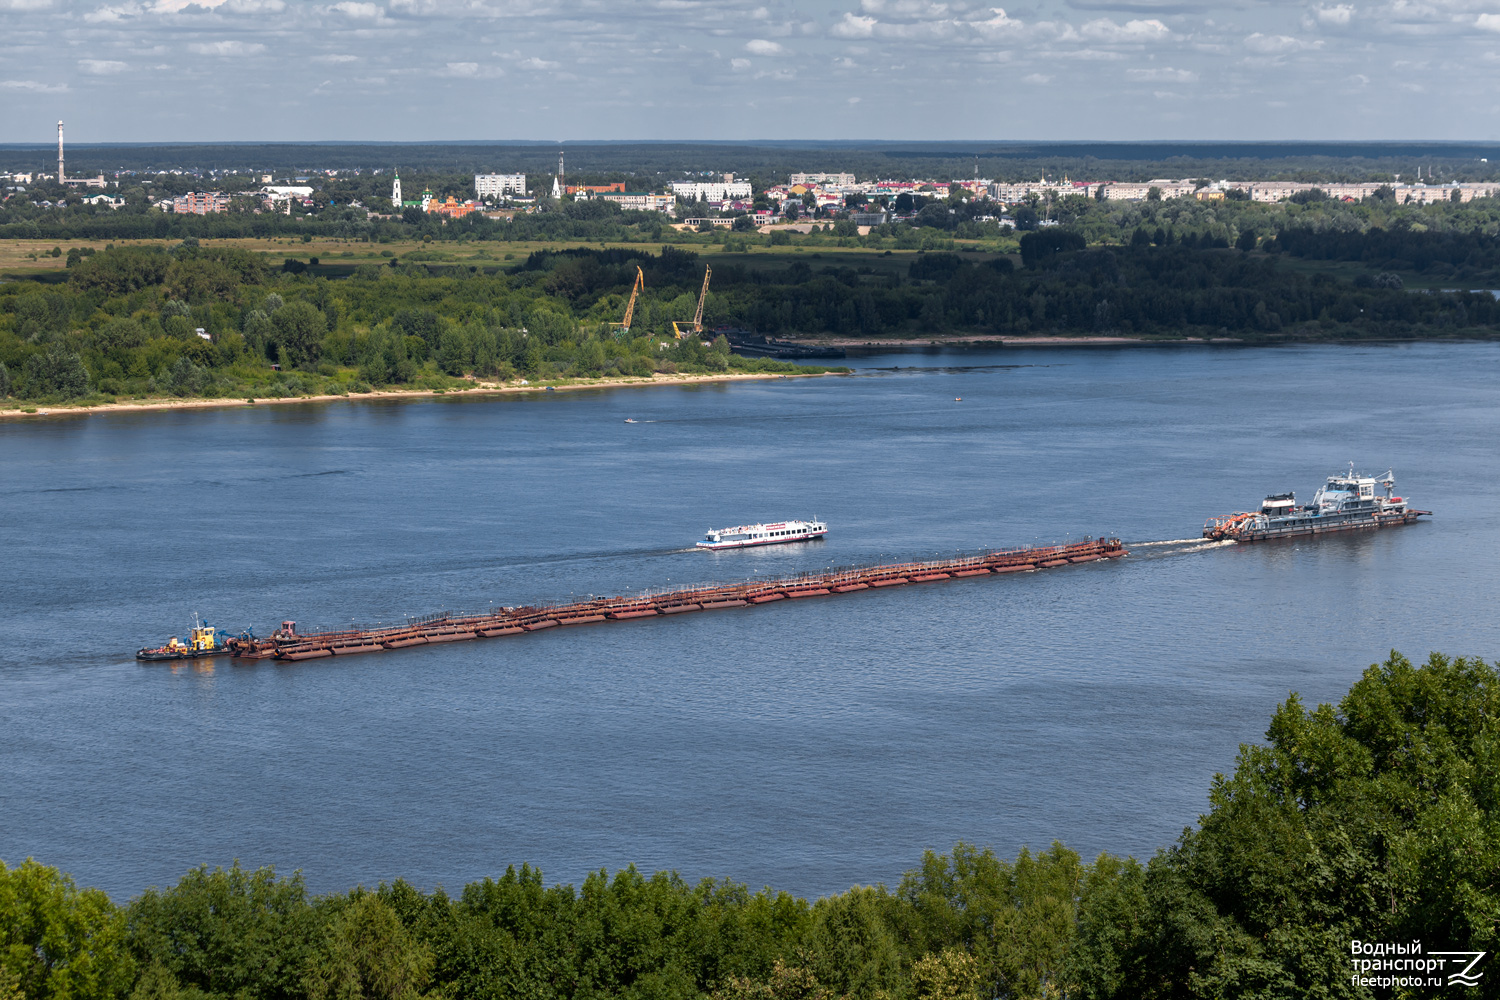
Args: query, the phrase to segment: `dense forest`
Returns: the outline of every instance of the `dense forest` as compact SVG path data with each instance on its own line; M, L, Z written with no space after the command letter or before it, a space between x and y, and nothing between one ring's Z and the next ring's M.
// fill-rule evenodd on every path
M601 998L759 1000L1019 1000L1023 998L1355 998L1432 995L1424 976L1441 983L1464 964L1431 953L1496 950L1500 943L1500 784L1500 673L1481 661L1433 655L1419 666L1395 653L1369 668L1338 705L1306 709L1294 694L1274 712L1264 745L1243 745L1233 774L1216 778L1200 823L1145 863L1104 854L1088 864L1061 844L1008 861L961 842L949 854L926 853L895 887L861 886L814 901L710 878L691 885L675 873L597 872L574 885L547 885L542 873L525 865L450 893L396 883L312 897L298 874L203 867L121 905L30 859L0 870L0 1000L355 1000ZM1464 995L1500 997L1500 978L1481 963L1479 984Z
M773 337L935 338L985 334L1224 339L1238 341L1491 337L1500 318L1494 294L1450 289L1500 289L1500 198L1414 207L1380 196L1356 204L1313 197L1268 206L1242 199L1110 202L1074 196L1012 208L1016 229L1000 229L993 204L953 194L912 203L913 217L862 231L848 218L818 223L810 234L729 229L681 234L653 213L624 213L608 202L565 202L507 221L474 216L447 223L433 217L371 222L357 209L331 209L307 218L243 213L180 218L152 210L101 215L81 207L6 225L1 230L181 234L176 246L142 246L63 236L50 252L67 258L65 271L0 284L0 394L33 401L151 395L294 395L414 385L444 389L460 378L532 380L678 372L791 370L777 362L742 358L722 339L673 339L671 323L692 317L706 260L715 268L704 319L709 327ZM273 258L220 244L225 236L282 234L359 244L383 264ZM628 338L617 329L639 266L646 282ZM550 243L602 243L606 246L507 254L505 248L522 238ZM376 250L399 237L405 250Z
M809 372L823 369L731 354L726 339L674 338L669 320L691 318L701 274L691 254L666 247L659 256L641 254L654 290L636 310L641 318L626 337L618 328L630 283L583 298L570 296L548 270L523 266L514 273L479 266L435 268L419 263L365 264L341 280L312 275L310 263L293 258L272 270L263 255L232 248L201 246L191 238L169 250L160 246L118 247L72 257L66 284L53 286L22 282L0 285L0 395L43 401L152 395L281 397L321 393L357 393L394 385L444 390L466 384L461 378L548 380L687 372Z

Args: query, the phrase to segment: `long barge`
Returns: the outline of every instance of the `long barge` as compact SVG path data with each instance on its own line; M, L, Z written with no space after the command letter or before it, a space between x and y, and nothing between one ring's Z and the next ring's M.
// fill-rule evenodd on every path
M347 629L300 634L289 620L270 639L229 639L231 654L240 658L272 658L291 661L379 652L428 644L517 635L554 628L760 605L780 601L832 596L867 590L1046 569L1123 557L1128 553L1119 538L1102 538L1057 545L1008 549L942 560L857 567L731 584L713 584L555 605L505 608L482 614L438 614L397 626Z

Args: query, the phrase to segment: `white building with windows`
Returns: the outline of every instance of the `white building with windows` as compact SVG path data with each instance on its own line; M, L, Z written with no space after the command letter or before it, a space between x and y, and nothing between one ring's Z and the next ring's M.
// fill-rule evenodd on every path
M482 200L486 198L502 199L510 195L524 196L527 192L525 173L514 174L475 174L474 181L476 198Z
M751 199L752 195L752 184L747 181L736 181L732 179L712 182L672 182L671 187L674 196L687 201L702 200L709 203Z
M856 183L855 175L851 173L792 173L788 182L792 186L801 185L806 186L815 184L820 185L829 185L839 187L853 187Z

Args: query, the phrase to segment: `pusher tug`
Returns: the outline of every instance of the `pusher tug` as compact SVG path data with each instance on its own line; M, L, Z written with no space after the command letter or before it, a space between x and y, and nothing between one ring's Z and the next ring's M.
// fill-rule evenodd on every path
M149 661L187 659L225 654L230 652L225 640L228 634L223 630L215 629L208 623L199 621L199 616L194 614L195 623L188 642L184 643L173 635L164 646L153 648L141 648L136 655L137 660Z
M1413 509L1405 498L1393 495L1394 479L1390 470L1380 479L1355 474L1352 462L1347 473L1332 476L1316 491L1311 505L1297 506L1293 492L1266 496L1259 511L1238 513L1212 518L1205 523L1202 535L1208 539L1253 542L1358 529L1390 527L1413 523L1421 516L1431 516L1431 511ZM1385 490L1383 496L1376 494L1377 485Z

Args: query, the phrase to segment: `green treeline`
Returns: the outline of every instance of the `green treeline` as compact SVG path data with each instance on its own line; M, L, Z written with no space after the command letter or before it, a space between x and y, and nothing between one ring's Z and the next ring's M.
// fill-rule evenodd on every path
M691 253L669 247L657 255L637 255L652 280L628 337L618 329L635 266L618 286L577 297L549 269L528 265L511 272L475 267L432 268L416 262L363 265L346 278L320 277L295 258L274 271L260 254L187 240L173 248L130 246L70 255L65 285L16 282L0 285L0 395L43 401L109 396L290 396L400 386L440 389L466 384L458 378L546 380L685 372L802 372L825 370L731 354L726 340L674 339L670 321L691 319L703 273Z
M1144 864L1103 854L1090 865L1060 845L1008 861L961 843L947 856L928 852L895 888L859 887L814 902L712 879L691 886L673 873L595 872L578 886L549 885L529 866L466 886L458 896L397 883L310 898L300 878L263 871L195 869L172 888L149 891L122 906L33 861L0 871L0 1000L235 1000L601 998L760 1000L997 1000L1001 998L1326 998L1427 995L1360 985L1353 941L1440 951L1495 951L1500 941L1500 673L1481 661L1433 656L1417 667L1396 653L1369 668L1338 705L1306 709L1294 694L1275 711L1264 745L1242 746L1233 775L1216 777L1202 822ZM1488 974L1466 996L1500 996L1500 977Z
M262 255L187 239L173 248L138 246L69 251L66 283L14 282L0 285L0 394L41 401L107 396L285 396L321 392L365 392L385 386L453 387L459 378L540 380L682 372L809 371L783 362L736 357L725 340L674 339L671 323L692 317L705 266L693 251L669 244L655 253L629 248L538 251L512 266L439 265L393 259L337 272L293 258L273 270ZM1291 267L1272 254L1189 246L1163 235L1112 247L1090 247L1076 230L1051 227L1022 235L1019 269L1008 256L940 252L903 255L718 254L704 323L768 335L923 336L975 333L1235 338L1242 341L1489 336L1500 321L1500 305L1489 293L1405 291L1393 273L1344 280ZM646 280L628 337L618 328L638 267Z
M1268 255L1204 251L1179 245L1085 248L1081 235L1055 228L1025 234L1019 244L1024 267L1016 270L1010 258L948 253L920 254L893 267L872 256L867 264L823 264L817 259L781 257L781 266L734 264L734 255L716 258L706 322L747 327L769 335L912 336L973 333L1143 336L1164 338L1229 336L1244 340L1441 336L1487 334L1500 319L1500 305L1486 293L1411 294L1396 287L1294 271ZM632 250L574 250L532 256L525 268L547 268L546 288L584 311L627 286L642 255ZM647 288L676 285L676 301L655 300L674 312L691 309L695 269L684 251L666 247L654 273L647 271Z

